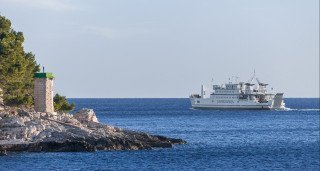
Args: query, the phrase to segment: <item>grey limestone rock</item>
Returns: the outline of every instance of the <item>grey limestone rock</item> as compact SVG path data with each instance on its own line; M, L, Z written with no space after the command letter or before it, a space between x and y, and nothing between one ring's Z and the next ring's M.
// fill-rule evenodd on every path
M89 109L84 109L73 115L66 113L38 113L31 110L19 110L12 113L12 109L7 109L9 110L0 111L0 155L4 155L11 152L18 152L27 151L36 152L43 151L47 152L72 151L85 151L108 150L132 150L149 149L157 147L167 148L171 147L175 144L181 144L186 143L185 140L169 138L157 135L151 135L146 133L127 130L103 124L99 122L93 110Z

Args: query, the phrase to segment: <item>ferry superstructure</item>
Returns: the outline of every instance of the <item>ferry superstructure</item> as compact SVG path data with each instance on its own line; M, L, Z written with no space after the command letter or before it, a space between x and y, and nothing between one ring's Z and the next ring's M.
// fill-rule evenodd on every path
M267 84L260 82L259 79L252 76L251 81L245 82L240 82L236 83L230 82L226 84L218 85L212 85L209 91L204 91L203 85L201 85L201 95L197 94L192 94L190 97L192 108L197 109L257 109L262 110L281 109L285 108L285 104L283 100L283 93L272 93L267 90ZM254 77L258 84L251 84Z

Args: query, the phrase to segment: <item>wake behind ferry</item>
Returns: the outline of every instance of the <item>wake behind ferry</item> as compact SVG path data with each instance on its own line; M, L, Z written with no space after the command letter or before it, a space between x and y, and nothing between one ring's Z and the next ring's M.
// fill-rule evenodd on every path
M258 78L254 75L249 82L242 82L234 83L229 81L229 83L220 85L214 85L208 90L204 91L204 87L205 86L201 85L201 95L197 94L192 94L190 97L192 108L197 109L257 109L262 110L281 109L285 109L285 104L283 100L283 93L277 93L275 94L267 90L267 84L260 82ZM258 82L255 84L251 83L254 79Z

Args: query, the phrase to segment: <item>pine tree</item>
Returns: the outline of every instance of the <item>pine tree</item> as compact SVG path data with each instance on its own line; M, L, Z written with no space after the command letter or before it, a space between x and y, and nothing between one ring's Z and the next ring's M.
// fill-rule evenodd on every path
M75 105L74 103L70 104L69 103L66 98L65 96L61 96L58 94L56 94L53 99L54 101L54 109L57 111L70 111L74 109Z
M33 101L33 77L34 73L39 71L39 66L35 60L35 56L30 52L26 53L23 47L24 37L22 32L17 32L11 28L11 21L0 15L0 86L3 90L3 95L4 101L6 105L32 105Z

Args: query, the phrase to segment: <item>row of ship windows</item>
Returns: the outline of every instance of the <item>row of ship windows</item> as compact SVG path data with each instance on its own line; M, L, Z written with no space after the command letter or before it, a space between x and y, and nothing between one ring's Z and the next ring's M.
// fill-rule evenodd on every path
M219 99L237 99L240 97L236 96L230 96L232 97L228 96L226 97L224 96L217 96L214 98Z
M239 93L239 91L215 91L215 93L220 94L232 94Z
M236 103L232 100L217 100L217 103ZM196 101L196 103L200 103L200 101ZM214 102L213 99L212 102ZM238 103L240 102L238 101L237 101Z
M234 103L234 101L232 100L217 100L217 103Z

